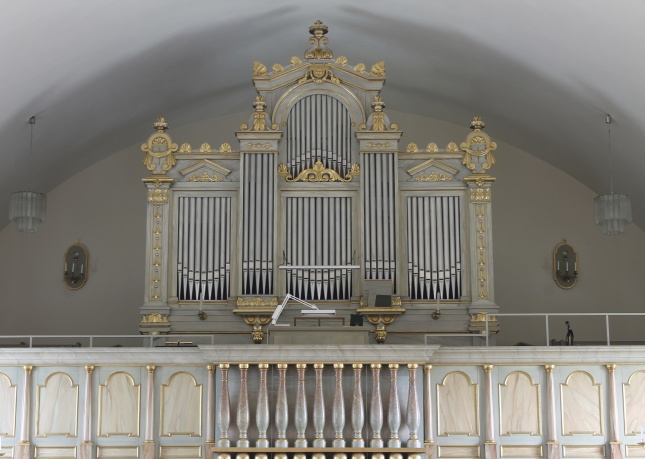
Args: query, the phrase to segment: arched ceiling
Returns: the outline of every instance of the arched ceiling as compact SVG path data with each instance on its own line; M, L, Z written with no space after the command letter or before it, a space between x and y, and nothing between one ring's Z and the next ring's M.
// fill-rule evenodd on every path
M1 86L0 134L4 166L0 170L0 215L7 215L11 192L26 188L47 192L79 171L118 150L143 140L151 133L151 122L162 113L174 128L201 119L250 110L254 95L250 80L253 61L287 64L292 55L302 56L308 45L308 27L319 18L329 26L329 48L352 63L385 61L387 80L383 94L388 110L419 114L466 126L474 114L482 115L494 139L515 145L561 169L602 195L610 190L606 113L613 115L612 136L614 191L631 194L635 221L645 228L645 182L640 175L645 169L641 140L645 135L645 91L641 88L645 67L642 50L645 3L641 0L608 1L604 0L445 0L372 0L368 2L288 0L154 0L115 2L111 0L63 0L52 2L27 0L2 3L3 26L0 30ZM36 115L34 150L29 158L29 117Z

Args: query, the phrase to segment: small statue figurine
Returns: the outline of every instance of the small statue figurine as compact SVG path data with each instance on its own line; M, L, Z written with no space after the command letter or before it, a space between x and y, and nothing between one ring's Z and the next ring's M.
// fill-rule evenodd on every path
M565 340L566 345L571 347L574 343L574 334L570 326L570 325L569 321L565 321L565 323L567 327L567 332Z

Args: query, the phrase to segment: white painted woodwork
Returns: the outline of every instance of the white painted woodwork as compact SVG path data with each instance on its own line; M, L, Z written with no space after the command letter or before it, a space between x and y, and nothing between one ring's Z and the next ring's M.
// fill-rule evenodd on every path
M132 376L125 372L114 372L99 387L99 403L98 436L105 436L124 435L131 436L139 436L140 416L140 385L136 384Z

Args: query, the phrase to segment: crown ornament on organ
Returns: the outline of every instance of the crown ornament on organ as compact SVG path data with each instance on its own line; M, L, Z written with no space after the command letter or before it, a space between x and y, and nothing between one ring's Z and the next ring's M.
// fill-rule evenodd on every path
M309 31L312 36L309 40L313 47L309 49L305 52L305 59L333 59L333 54L332 50L326 47L329 38L325 37L328 31L328 28L322 21L318 20L309 28Z

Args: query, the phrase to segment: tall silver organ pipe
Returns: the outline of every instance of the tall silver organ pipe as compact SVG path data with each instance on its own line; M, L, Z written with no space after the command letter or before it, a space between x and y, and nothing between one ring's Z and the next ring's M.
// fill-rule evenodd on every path
M302 299L311 300L341 300L351 298L352 270L344 267L352 264L352 228L351 197L291 197L286 199L286 219L285 250L286 264L294 268L286 268L286 292Z
M273 255L274 247L273 236L274 214L274 185L272 180L274 168L274 154L246 154L244 161L243 204L242 247L242 294L273 294Z
M230 285L231 205L231 197L179 197L178 202L177 277L177 295L180 300L225 300L229 297Z
M408 262L408 286L409 296L413 299L459 299L461 295L462 278L461 241L461 216L459 196L416 196L407 198L407 240Z
M287 149L286 154L289 173L295 177L304 169L312 168L317 161L322 162L325 168L333 169L343 177L349 172L351 165L351 150L352 132L351 121L347 108L337 99L331 96L323 94L315 94L303 98L294 104L289 113L286 129Z
M364 188L364 207L365 279L392 279L394 286L394 292L396 292L396 237L394 216L396 199L395 192L395 177L397 166L394 154L390 153L377 154L366 154L362 155Z

